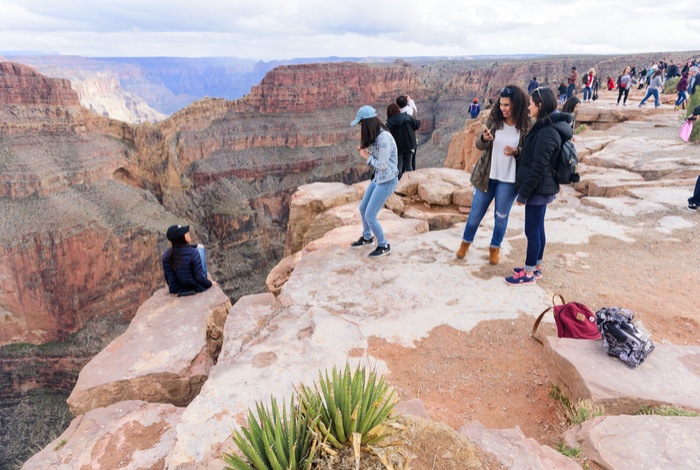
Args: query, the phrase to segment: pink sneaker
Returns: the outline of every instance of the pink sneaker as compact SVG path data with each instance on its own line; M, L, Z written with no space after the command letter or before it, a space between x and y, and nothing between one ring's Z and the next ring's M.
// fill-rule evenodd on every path
M520 272L516 273L509 277L505 278L505 282L510 285L516 286L519 285L525 285L536 284L535 276L528 276L525 270L521 270Z

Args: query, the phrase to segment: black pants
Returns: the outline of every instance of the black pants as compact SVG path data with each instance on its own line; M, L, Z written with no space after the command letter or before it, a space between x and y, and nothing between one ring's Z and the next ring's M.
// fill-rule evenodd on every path
M398 162L399 180L405 171L414 171L413 165L413 161L415 150L408 150L402 152L398 154Z
M619 92L617 102L618 105L619 103L621 98L624 93L624 97L623 104L625 104L628 97L629 91L629 86L626 88L619 88Z

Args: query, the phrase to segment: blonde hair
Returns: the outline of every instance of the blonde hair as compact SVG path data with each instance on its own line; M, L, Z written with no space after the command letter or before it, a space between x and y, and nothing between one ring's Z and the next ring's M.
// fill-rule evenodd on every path
M588 71L589 75L591 72L594 76L595 75L595 71L594 68L592 68Z

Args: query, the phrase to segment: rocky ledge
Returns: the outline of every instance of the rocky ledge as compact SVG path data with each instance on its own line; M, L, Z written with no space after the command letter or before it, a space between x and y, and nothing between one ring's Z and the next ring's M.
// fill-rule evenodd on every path
M370 344L378 340L411 351L436 328L446 325L465 334L484 321L534 319L553 294L539 285L515 290L503 282L501 275L522 257L524 213L514 209L501 251L503 266L495 276L484 269L488 253L488 236L479 237L464 260L455 259L470 190L467 173L456 170L420 170L406 176L380 216L393 254L376 260L367 258L370 247L352 248L348 245L361 233L356 208L363 186L315 184L300 188L290 229L299 251L289 248L289 257L268 278L271 293L242 297L229 311L224 329L222 350L197 396L176 413L155 403L130 405L144 416L125 419L111 410L128 407L118 400L133 400L132 394L110 398L111 407L95 409L76 419L70 429L24 466L29 469L39 457L49 470L86 463L100 469L101 447L110 443L97 434L82 439L75 430L101 412L113 423L114 435L127 435L125 429L143 429L158 423L159 432L148 449L138 447L139 439L124 439L134 461L144 452L151 453L154 468L183 469L222 469L221 453L232 449L231 429L244 425L248 408L271 396L288 398L297 384L310 384L320 371L348 363L373 365L391 382L399 379L389 360ZM587 245L596 237L606 237L631 246L649 231L672 238L696 226L695 214L678 211L679 204L691 193L694 181L686 177L690 167L698 171L696 149L687 146L679 155L670 131L656 126L663 116L651 116L640 123L617 124L606 131L590 131L576 140L582 155L583 181L575 187L565 187L547 211L548 246L565 248L553 270L566 271L573 256L578 262L577 270L586 270ZM696 389L698 347L660 343L647 361L632 373L617 359L605 356L599 342L548 340L542 354L550 358L549 378L574 400L586 396L586 387L606 402L634 404L631 408L611 406L608 413L631 412L633 408L666 404L697 409L697 400L684 394L676 378L685 373L687 386ZM583 448L591 461L605 469L648 468L694 468L700 460L697 418L618 415L592 419L562 437L571 446ZM482 462L481 468L577 468L577 463L515 429L493 431L472 420L464 420L459 433L498 461L495 465ZM168 314L145 307L139 325L150 325L150 329L127 332L131 344L148 343ZM617 189L594 196L588 194L592 184L602 181L613 187L605 169L643 177L645 185L619 180ZM130 364L113 365L114 373L103 367L86 367L95 376L109 374L111 383L119 383L131 368ZM201 322L184 315L175 330L197 331L199 344L205 344L206 331ZM150 363L180 347L175 338L144 352ZM427 418L441 405L424 399L415 413ZM439 221L461 216L460 222L440 231ZM667 383L665 387L647 387L650 375ZM464 368L480 381L478 368L464 360ZM154 418L159 412L172 416L178 425L166 425L166 418ZM174 299L169 308L178 308L189 299ZM629 439L618 436L631 436L639 452L630 452ZM492 218L484 218L484 230L492 228ZM509 354L518 355L523 345L515 345ZM550 317L545 320L544 330L552 331ZM637 144L637 156L624 150ZM429 378L417 375L411 380L428 382ZM656 370L670 371L664 380Z

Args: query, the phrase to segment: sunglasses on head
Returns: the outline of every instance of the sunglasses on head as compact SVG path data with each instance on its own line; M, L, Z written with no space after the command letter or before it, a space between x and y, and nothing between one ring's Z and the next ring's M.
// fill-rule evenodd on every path
M535 89L532 94L534 94L536 91L538 95L541 101L542 101L541 91L540 93L540 91L541 87L539 87Z
M514 90L508 87L505 87L500 90L500 94L502 95L511 96L514 94Z

